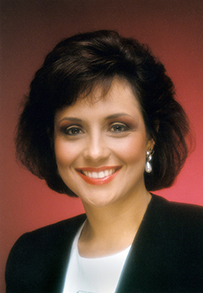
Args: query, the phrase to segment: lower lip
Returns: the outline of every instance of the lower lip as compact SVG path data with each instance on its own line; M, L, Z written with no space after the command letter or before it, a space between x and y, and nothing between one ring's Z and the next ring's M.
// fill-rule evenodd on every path
M88 177L83 174L79 172L78 173L84 181L85 181L89 184L96 185L101 185L106 184L113 180L113 178L117 175L120 170L120 169L118 170L114 173L113 174L103 178L92 178Z

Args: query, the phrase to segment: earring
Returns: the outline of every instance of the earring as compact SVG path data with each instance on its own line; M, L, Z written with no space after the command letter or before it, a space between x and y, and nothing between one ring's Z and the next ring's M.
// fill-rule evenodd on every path
M147 173L151 173L152 171L152 167L151 162L153 154L152 150L150 149L151 150L147 151L146 155L146 159L145 170Z

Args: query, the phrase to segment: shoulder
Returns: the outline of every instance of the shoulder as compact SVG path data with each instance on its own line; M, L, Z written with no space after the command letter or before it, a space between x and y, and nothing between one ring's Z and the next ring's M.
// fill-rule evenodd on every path
M19 244L23 245L23 244L27 245L29 241L31 244L39 242L40 244L46 243L47 246L47 244L52 242L53 241L59 241L59 242L65 239L75 235L75 234L84 221L86 217L87 216L83 214L75 217L58 222L38 229L24 234L18 239L14 246L14 247L19 245Z
M160 196L152 195L152 199L148 209L148 217L157 225L164 230L168 234L172 237L176 237L174 235L178 235L177 237L179 238L181 237L188 241L194 243L194 240L201 240L201 243L203 243L203 207L201 206L183 203L172 202L167 200Z
M38 245L39 246L41 250L44 246L46 248L52 245L52 243L57 244L65 242L69 239L72 239L84 221L86 217L87 216L83 214L72 218L55 223L38 229L24 234L17 240L12 249L11 252L20 249L20 251L25 247L29 248L30 247L37 249Z
M6 279L7 285L16 287L18 283L18 287L22 289L24 283L33 284L33 289L40 279L43 285L43 283L47 276L47 270L50 269L52 273L49 275L56 276L65 265L66 265L67 257L71 249L72 241L78 230L86 218L86 215L79 215L79 216L62 221L24 234L18 239L11 250L7 261L6 270Z
M199 221L197 220L203 221L203 206L196 205L192 204L182 203L177 202L169 201L164 198L160 196L154 195L152 195L151 206L152 210L166 214L170 214L172 218L175 217L175 218L179 218L183 220L185 219L186 221L190 220Z

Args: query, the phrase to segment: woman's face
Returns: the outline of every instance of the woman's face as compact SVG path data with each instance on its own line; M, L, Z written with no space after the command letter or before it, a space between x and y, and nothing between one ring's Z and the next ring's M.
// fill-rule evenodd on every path
M136 97L127 81L118 79L114 79L110 88L105 97L102 97L102 88L98 86L94 89L92 93L84 99L78 99L74 105L64 108L56 113L55 120L55 152L58 169L60 175L65 184L86 204L100 206L110 205L117 202L121 202L125 199L133 197L138 193L146 192L144 181L144 169L146 158L146 151L153 146L147 135L142 114Z

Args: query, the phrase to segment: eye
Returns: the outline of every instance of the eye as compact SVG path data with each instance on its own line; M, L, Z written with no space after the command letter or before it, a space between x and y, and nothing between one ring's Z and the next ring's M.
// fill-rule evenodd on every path
M65 134L71 136L75 136L79 134L82 134L83 132L81 128L77 126L71 126L66 128L65 127L64 132Z
M116 133L124 132L130 129L129 128L127 125L126 125L122 123L117 123L113 124L110 128L110 131Z

